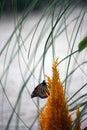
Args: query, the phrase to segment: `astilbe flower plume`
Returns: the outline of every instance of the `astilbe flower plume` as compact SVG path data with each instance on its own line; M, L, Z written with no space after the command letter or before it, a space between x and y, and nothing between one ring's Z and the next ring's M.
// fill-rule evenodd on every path
M58 57L53 64L52 69L52 79L48 76L46 75L48 82L49 89L50 93L50 97L49 95L46 103L46 106L40 110L40 129L43 130L71 130L72 124L72 119L70 114L69 113L67 102L67 99L65 97L64 90L61 81L60 83L59 73L57 69L58 61ZM78 130L80 130L79 128Z

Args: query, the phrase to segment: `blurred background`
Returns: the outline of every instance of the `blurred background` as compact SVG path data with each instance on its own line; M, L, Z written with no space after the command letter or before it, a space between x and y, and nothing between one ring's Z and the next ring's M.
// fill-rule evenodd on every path
M14 10L14 8L16 8L18 12L22 11L27 9L32 2L32 0L7 0L9 1L4 0L0 0L0 11L3 12L1 11L5 12L9 12ZM38 0L32 10L33 11L39 11L43 9L50 4L48 3L52 1L53 0ZM87 0L80 0L80 5L82 6L83 5L87 5ZM77 1L75 0L73 0L73 5L74 3L75 2ZM67 1L70 2L70 0Z
M74 93L75 95L71 101L70 110L74 111L75 110L74 106L78 105L86 108L84 111L82 120L82 128L86 127L87 119L87 104L87 87L83 87L87 82L87 49L85 49L80 54L78 51L78 44L83 38L87 36L87 0L0 0L0 130L40 130L39 121L39 111L45 104L47 99L43 99L37 98L31 99L31 94L35 87L45 79L46 80L45 73L51 77L52 73L52 69L51 69L53 61L58 57L59 59L59 63L58 67L61 81L66 89L66 96L71 97Z

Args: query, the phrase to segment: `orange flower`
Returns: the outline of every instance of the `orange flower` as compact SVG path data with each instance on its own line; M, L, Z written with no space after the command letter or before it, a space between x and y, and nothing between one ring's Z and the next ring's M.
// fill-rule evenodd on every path
M70 130L72 125L72 121L71 116L69 113L67 102L67 101L64 95L64 90L62 85L60 81L59 74L58 70L57 72L58 59L59 58L57 58L52 67L52 73L53 71L52 79L48 76L46 76L48 81L49 90L50 92L50 97L49 95L46 103L46 107L41 109L40 114L40 126L41 130Z
M75 123L74 130L81 130L81 125L79 116L80 114L80 109L79 106L76 112L76 115L77 117L75 121Z

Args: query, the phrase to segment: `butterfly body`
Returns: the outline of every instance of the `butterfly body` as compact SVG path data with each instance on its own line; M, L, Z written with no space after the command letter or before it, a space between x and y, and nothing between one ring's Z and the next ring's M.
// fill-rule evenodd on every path
M47 84L44 79L43 82L36 86L34 90L31 95L31 98L38 97L42 98L46 98L50 95Z

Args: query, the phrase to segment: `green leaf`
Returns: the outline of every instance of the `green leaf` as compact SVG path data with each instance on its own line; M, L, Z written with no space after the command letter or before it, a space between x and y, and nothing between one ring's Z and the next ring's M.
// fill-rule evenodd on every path
M87 46L87 37L86 37L79 43L78 48L79 53L80 52L86 48Z

